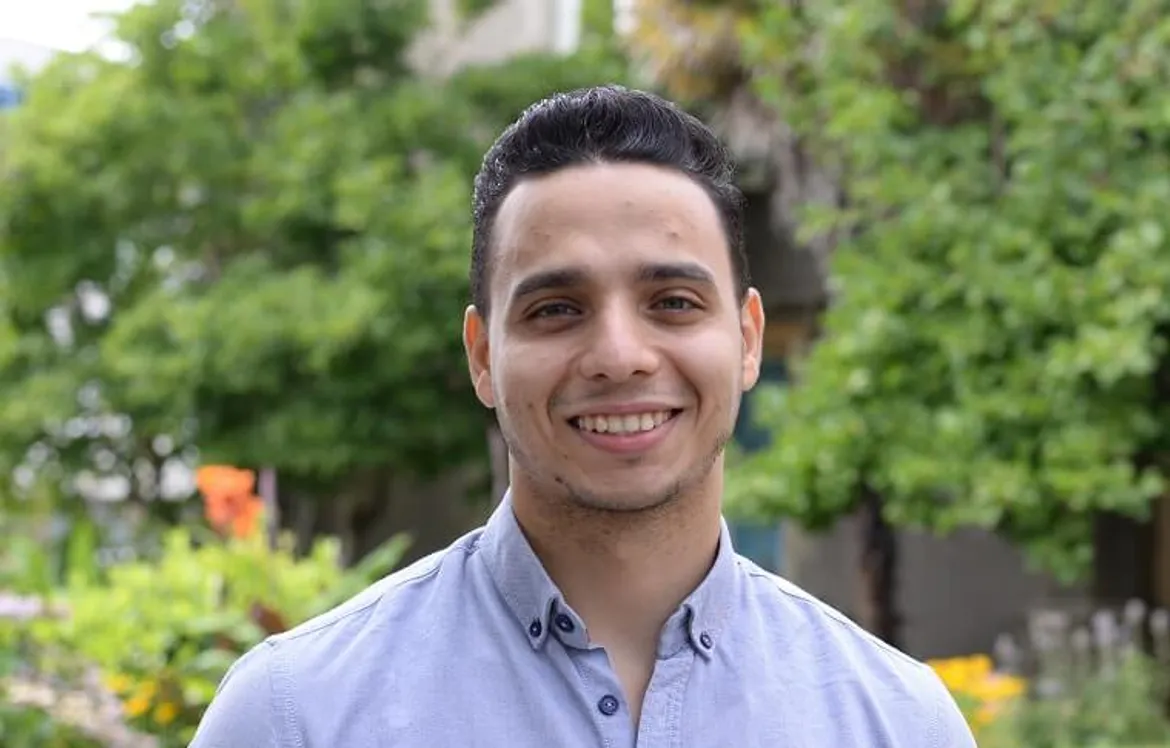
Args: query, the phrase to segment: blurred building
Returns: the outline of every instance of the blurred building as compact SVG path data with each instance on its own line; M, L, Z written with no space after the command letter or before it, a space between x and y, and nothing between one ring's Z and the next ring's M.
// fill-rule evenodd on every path
M46 64L53 54L52 48L17 40L0 37L0 111L17 105L22 97L14 71L17 67L33 73Z
M468 19L459 10L460 0L430 0L433 24L431 30L421 35L412 52L412 60L419 69L444 76L464 66L497 62L518 54L541 52L569 53L576 48L581 31L582 0L498 0L492 6Z

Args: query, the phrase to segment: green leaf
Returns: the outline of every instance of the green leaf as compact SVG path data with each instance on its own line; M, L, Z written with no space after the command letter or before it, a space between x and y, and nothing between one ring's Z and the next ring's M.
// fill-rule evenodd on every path
M968 525L994 530L1022 545L1034 563L1071 580L1090 568L1092 517L1104 510L1142 517L1165 488L1170 444L1170 294L1170 212L1170 128L1161 76L1170 75L1165 2L1009 3L950 3L943 15L911 12L892 0L830 1L804 7L798 18L787 4L763 4L741 27L743 64L759 97L794 129L812 156L846 174L847 209L809 209L801 228L806 235L848 225L830 267L840 294L824 320L825 336L799 366L799 382L761 416L777 435L770 448L734 467L727 495L733 512L794 518L821 527L854 508L863 483L880 490L889 521L944 533Z

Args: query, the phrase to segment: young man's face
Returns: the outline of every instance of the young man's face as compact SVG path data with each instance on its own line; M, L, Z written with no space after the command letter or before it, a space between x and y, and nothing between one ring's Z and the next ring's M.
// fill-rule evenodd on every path
M614 511L640 511L658 506L706 481L721 462L722 450L732 431L742 393L758 379L764 314L754 289L739 304L727 242L716 207L702 187L678 171L639 163L576 166L520 183L504 200L496 220L491 251L490 314L486 322L471 308L464 323L472 379L481 402L495 410L512 458L512 482L540 494L564 496L581 505Z

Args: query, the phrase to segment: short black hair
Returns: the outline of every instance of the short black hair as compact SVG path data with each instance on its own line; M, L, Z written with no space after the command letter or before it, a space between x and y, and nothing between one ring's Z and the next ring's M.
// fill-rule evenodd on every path
M705 189L718 210L729 247L737 291L741 300L751 283L743 236L743 196L735 182L734 159L718 137L695 117L655 94L614 85L604 85L552 95L530 106L499 137L485 155L473 188L473 238L470 274L471 301L484 316L488 313L491 242L495 218L506 196L522 179L585 163L647 163L673 168L692 178Z

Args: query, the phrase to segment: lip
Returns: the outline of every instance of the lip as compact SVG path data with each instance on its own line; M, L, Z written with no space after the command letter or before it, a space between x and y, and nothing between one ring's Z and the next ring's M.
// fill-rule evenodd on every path
M617 455L630 456L650 451L667 438L679 420L682 410L659 407L659 410L670 410L671 416L659 426L649 431L627 434L602 433L584 430L568 424L586 443L602 451ZM626 411L612 410L587 413L582 415L605 414L616 415L633 412L651 412L646 410L635 409Z
M677 405L659 402L643 401L637 402L608 405L600 405L573 414L570 419L588 416L636 414L647 413L653 413L663 411L677 411L682 409Z

